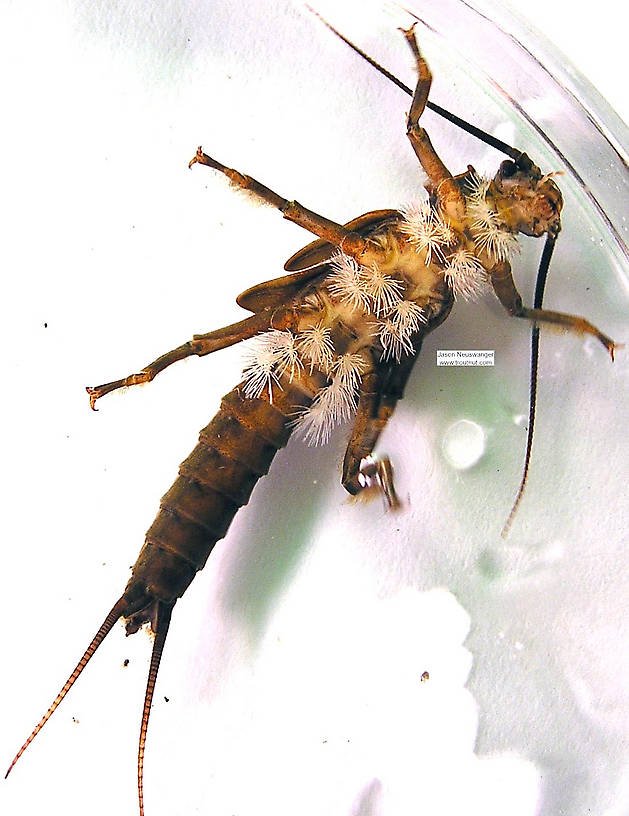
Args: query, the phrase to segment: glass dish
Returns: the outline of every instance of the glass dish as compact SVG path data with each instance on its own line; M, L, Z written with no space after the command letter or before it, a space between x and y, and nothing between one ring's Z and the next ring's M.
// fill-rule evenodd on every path
M627 350L612 364L602 347L577 337L543 331L536 434L526 496L506 541L499 536L521 477L528 396L529 329L490 299L464 304L426 342L407 391L377 449L391 456L404 507L398 514L347 498L338 482L346 431L320 449L292 439L174 613L150 725L145 769L146 815L205 813L381 816L411 812L538 815L620 813L627 791L626 580L627 453ZM218 0L137 8L111 2L47 8L35 23L17 8L5 56L14 58L8 155L24 160L8 173L7 243L11 263L3 329L12 396L6 406L5 616L3 698L9 703L2 738L7 761L57 690L116 597L174 471L240 374L239 349L175 366L147 387L103 400L98 414L90 413L83 387L127 374L192 335L242 318L234 296L254 283L280 275L284 260L310 238L268 208L256 208L202 168L185 169L199 142L219 159L339 222L373 209L400 206L421 195L422 176L404 134L409 99L334 38L312 15L291 3ZM566 65L543 37L495 3L415 3L420 41L434 73L432 100L528 152L545 172L562 172L563 226L547 285L546 307L585 315L620 343L627 340L627 130L589 85ZM141 634L122 643L119 628L0 791L7 812L39 812L59 801L69 813L88 802L91 813L131 812L135 804L135 751L150 645ZM378 61L413 85L412 61L393 18L365 8L361 16L317 7ZM494 172L502 156L428 113L424 123L450 171ZM437 349L495 349L493 368L437 368ZM525 301L531 302L541 242L524 239L514 272ZM451 438L473 422L476 462L465 469L454 465Z

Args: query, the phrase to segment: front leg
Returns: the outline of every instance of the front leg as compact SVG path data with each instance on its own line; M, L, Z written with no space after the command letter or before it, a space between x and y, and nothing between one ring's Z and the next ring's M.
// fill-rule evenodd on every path
M514 283L510 264L505 260L495 265L490 272L491 283L495 293L502 304L511 316L527 319L537 323L548 323L561 326L578 334L588 334L598 339L605 346L613 361L615 349L623 347L607 336L585 318L565 313L538 308L529 308L524 306L520 295Z
M426 132L419 124L419 120L425 109L432 81L432 76L427 63L421 54L416 39L413 25L410 29L402 31L415 58L418 78L407 120L407 135L421 165L429 180L429 190L436 195L440 208L449 219L456 222L462 222L465 216L465 200L456 182L437 154Z
M383 494L388 505L392 509L399 506L393 483L391 465L388 458L376 459L372 454L381 433L393 413L398 400L402 398L406 384L421 346L421 338L416 338L413 353L407 356L397 365L378 365L362 379L358 406L343 464L342 485L352 496L375 484Z

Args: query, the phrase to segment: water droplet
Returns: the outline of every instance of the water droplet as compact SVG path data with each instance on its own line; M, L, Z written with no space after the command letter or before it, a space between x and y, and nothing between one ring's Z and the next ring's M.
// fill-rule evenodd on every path
M459 420L448 427L444 434L442 442L443 455L451 466L458 470L465 470L476 464L484 454L486 445L485 433L481 426L471 420Z

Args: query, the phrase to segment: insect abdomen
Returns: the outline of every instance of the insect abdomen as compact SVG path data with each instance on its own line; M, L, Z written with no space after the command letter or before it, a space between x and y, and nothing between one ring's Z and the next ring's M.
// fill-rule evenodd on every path
M275 389L273 404L263 398L251 399L244 396L239 385L223 398L219 412L200 433L198 444L180 467L178 477L160 502L160 509L148 532L125 593L133 596L134 590L164 601L174 600L183 594L198 570L202 569L216 542L224 537L231 522L239 508L246 504L258 479L267 472L277 451L286 445L291 434L295 410L310 405L310 392L291 384L283 384L283 389Z

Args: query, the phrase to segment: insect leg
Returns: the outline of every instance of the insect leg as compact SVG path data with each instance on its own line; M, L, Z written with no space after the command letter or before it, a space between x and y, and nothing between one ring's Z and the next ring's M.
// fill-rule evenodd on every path
M442 210L454 221L462 221L465 215L465 203L463 195L454 179L437 154L425 130L419 126L419 120L426 106L432 79L430 70L418 47L413 26L409 29L402 31L415 58L418 72L418 79L407 120L407 135L416 154L430 182L430 189L436 194Z
M198 163L219 171L228 177L235 186L252 193L255 197L277 208L286 218L343 250L346 254L356 257L363 257L366 251L376 252L374 246L360 235L304 207L296 201L288 201L253 178L227 167L203 152L200 146L195 157L190 161L189 166Z
M516 148L511 146L432 101L426 101L426 107L452 124L513 159L519 165L521 160L525 161L529 158ZM413 96L413 91L398 78L360 48L334 27L315 10L306 4L307 8L333 33L376 70L409 96ZM409 11L412 16L416 15ZM423 22L417 17L418 21Z
M343 486L349 493L356 495L375 480L383 494L390 508L400 505L393 486L391 467L388 459L373 460L372 452L382 431L393 413L398 400L402 398L407 381L421 346L421 338L414 343L414 352L395 365L380 365L362 379L358 406L350 438L344 459L342 481Z
M162 355L146 366L139 372L115 381L86 389L90 397L90 405L95 410L95 403L99 398L120 388L151 382L156 375L172 364L193 355L203 356L235 344L271 327L283 329L291 309L267 309L238 322L206 334L194 335L193 339Z
M516 287L512 276L510 264L506 261L501 261L494 266L490 273L492 286L499 300L511 316L528 319L538 323L547 323L563 327L579 334L588 334L597 338L605 347L613 360L615 349L620 346L585 318L565 313L538 308L529 308L524 306L520 295Z
M379 394L377 373L370 373L363 380L359 401L350 439L343 463L342 485L350 494L355 495L375 483L384 495L387 505L392 509L400 505L393 484L391 464L388 457L374 458L372 452L379 436L393 412L396 400L387 400L385 396Z

